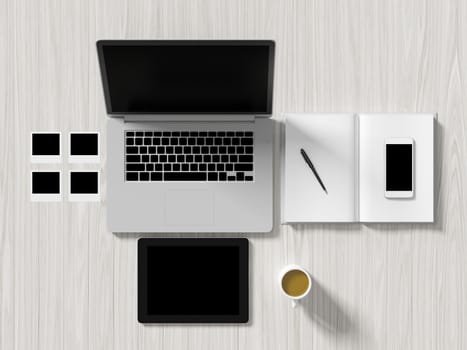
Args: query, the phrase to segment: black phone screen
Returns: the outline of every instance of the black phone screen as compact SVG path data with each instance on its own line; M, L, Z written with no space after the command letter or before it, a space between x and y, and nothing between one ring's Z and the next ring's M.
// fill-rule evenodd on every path
M412 150L413 144L386 144L386 191L412 191Z

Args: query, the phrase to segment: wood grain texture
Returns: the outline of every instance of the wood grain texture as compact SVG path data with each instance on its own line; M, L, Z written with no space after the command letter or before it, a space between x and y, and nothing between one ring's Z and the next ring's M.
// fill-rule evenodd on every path
M304 349L467 349L467 240L465 232L467 219L467 122L465 98L467 91L467 2L461 0L155 0L0 0L0 211L0 349ZM271 234L229 235L249 238L251 242L251 322L247 325L183 325L142 326L136 322L136 234L113 234L106 229L106 178L105 111L95 49L97 39L274 39L277 45L274 102L274 118L279 119L282 112L439 112L436 129L435 224L412 224L279 225L279 143L275 144L275 229ZM59 130L65 137L69 131L100 130L102 139L102 165L32 165L29 161L29 133L33 130ZM61 169L65 179L70 169L100 169L103 190L101 203L53 203L30 203L29 181L31 169ZM296 309L292 309L276 287L277 272L286 263L303 264L314 277L313 294Z

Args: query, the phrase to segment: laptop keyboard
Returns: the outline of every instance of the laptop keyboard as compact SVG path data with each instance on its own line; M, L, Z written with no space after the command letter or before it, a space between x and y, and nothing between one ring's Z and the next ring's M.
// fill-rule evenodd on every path
M125 131L125 173L126 181L200 181L223 182L249 182L254 181L254 136L252 131L134 131Z

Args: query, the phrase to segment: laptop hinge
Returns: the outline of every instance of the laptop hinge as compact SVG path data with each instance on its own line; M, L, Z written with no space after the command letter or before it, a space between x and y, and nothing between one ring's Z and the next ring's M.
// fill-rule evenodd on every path
M124 122L253 122L255 119L255 115L124 115Z

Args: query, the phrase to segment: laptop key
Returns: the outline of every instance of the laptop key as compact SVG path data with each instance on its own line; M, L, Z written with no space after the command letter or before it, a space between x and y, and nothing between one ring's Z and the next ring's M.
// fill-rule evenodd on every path
M209 172L208 175L208 181L217 181L218 179L218 174L215 172Z
M127 138L126 141L126 145L134 145L134 139L132 138Z
M129 162L137 163L140 162L140 155L127 155L126 157L126 161Z
M176 171L176 172L180 171L180 164L173 164L172 167L172 171Z
M200 171L206 171L207 169L207 165L203 163L201 164L199 164L198 169Z
M166 172L170 172L171 170L171 164L167 163L165 163L163 169L164 167L164 171Z
M241 140L241 144L244 145L253 145L253 138L242 138Z
M141 160L144 164L145 163L149 162L150 157L148 156L150 155L143 155L141 156Z
M161 172L152 172L151 175L151 181L162 181L162 179L163 177Z
M227 180L227 176L226 172L220 172L219 175L219 181L225 181Z
M253 164L240 163L236 163L234 167L235 167L235 171L253 171Z
M252 163L253 161L253 156L251 155L240 155L239 158L239 162L248 163Z
M144 137L144 145L151 145L152 141L151 138L146 137L145 139Z
M228 176L228 181L235 181L236 179L236 177L234 176Z
M138 173L136 172L127 172L126 175L126 180L129 181L138 181Z
M245 153L248 154L253 154L253 147L245 147Z
M168 162L175 163L176 161L176 156L172 154L173 155L169 155L168 158Z
M140 175L140 181L149 181L149 172L141 172Z
M245 181L253 181L253 176L246 176L245 179Z
M164 145L169 145L169 138L162 138L161 142L163 146Z
M189 171L189 164L184 163L186 164L182 164L181 169L183 171Z
M237 181L244 181L244 173L242 172L237 172L236 177Z
M202 157L204 156L200 155L195 155L194 157L194 161L198 163L201 163L202 161Z
M162 164L155 164L155 170L156 172L160 172L164 169L163 168Z
M172 172L168 173L164 173L164 181L206 181L206 173L204 172Z
M131 146L126 148L126 153L129 154L137 154L138 152L138 147Z

